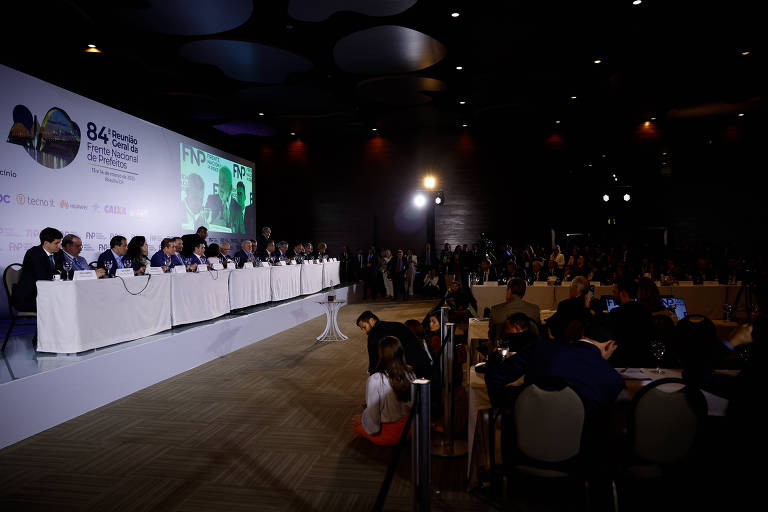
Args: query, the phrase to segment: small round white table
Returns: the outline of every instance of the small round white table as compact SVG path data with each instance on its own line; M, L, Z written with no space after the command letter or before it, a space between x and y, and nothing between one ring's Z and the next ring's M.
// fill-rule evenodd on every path
M333 342L346 340L348 337L343 334L338 327L337 318L338 311L345 303L345 301L332 301L324 300L317 303L326 306L326 317L327 321L325 330L321 335L317 337L317 341L322 341Z

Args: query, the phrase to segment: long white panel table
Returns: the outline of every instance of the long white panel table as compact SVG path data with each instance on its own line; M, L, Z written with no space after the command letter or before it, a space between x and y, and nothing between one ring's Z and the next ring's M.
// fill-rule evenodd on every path
M340 261L324 262L322 266L323 268L322 287L326 288L340 284Z
M271 287L271 267L256 267L252 269L240 269L232 271L229 276L229 286L230 308L234 310L268 302L272 300Z
M171 274L171 321L173 326L213 319L230 312L229 291L229 271L212 271L208 272Z
M272 300L276 301L289 299L297 296L301 294L301 273L303 265L286 265L284 266L275 266L271 267L271 284Z
M118 278L80 281L38 281L37 311L38 352L74 353L140 338L166 330L171 327L171 275L154 275L122 279Z
M740 286L732 285L676 285L676 286L659 286L660 294L680 297L685 299L688 314L701 314L713 319L721 318L723 314L723 304L734 302ZM527 286L524 300L538 305L542 309L556 309L558 303L569 296L570 284L563 286ZM499 286L494 283L490 284L472 286L472 292L478 303L478 313L482 315L484 308L503 303L506 295L506 286ZM595 297L612 294L613 286L598 286L595 290Z
M307 263L301 265L301 295L320 292L323 288L323 272L324 264L318 263Z

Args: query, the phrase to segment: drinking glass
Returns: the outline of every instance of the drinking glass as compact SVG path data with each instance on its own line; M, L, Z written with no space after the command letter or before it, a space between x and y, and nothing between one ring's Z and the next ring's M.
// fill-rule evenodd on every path
M651 350L653 355L657 361L657 367L655 371L656 374L661 374L666 373L660 368L661 364L661 361L665 352L665 345L664 341L660 340L655 340L651 342Z
M191 264L191 258L187 257L184 258L185 266L188 270Z
M63 263L63 268L65 272L64 279L64 280L68 280L69 278L70 272L72 268L72 263L69 261L65 259Z
M236 268L240 266L240 257L236 256L237 257L234 257L235 266Z
M123 264L124 268L132 268L132 260L130 259L123 259Z
M104 262L105 270L106 268L107 277L112 277L112 275L110 273L110 271L113 265L113 263L111 260L107 260Z

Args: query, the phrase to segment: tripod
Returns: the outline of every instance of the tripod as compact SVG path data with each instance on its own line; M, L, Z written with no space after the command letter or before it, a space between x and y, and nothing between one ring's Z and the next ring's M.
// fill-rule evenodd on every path
M735 312L743 294L744 298L744 302L745 310L748 314L754 310L753 295L754 290L756 287L752 280L744 279L734 301L730 306L731 312Z

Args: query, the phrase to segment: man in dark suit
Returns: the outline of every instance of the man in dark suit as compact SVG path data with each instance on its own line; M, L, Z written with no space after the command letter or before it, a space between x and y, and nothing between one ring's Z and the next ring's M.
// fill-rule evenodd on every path
M40 280L51 280L56 272L54 256L59 250L63 234L58 230L47 226L39 234L40 245L32 247L26 251L23 261L20 279L13 287L12 303L17 310L26 312L37 311L36 304L37 291L36 282Z
M311 242L305 242L304 245L304 255L305 259L313 260L316 259L316 255L314 251L313 252L313 247Z
M356 254L352 263L352 278L358 281L365 281L366 262L367 258L365 253L363 249L359 247L357 254Z
M497 274L495 268L491 266L491 262L486 258L482 260L481 259L479 273L480 274L481 284L496 281L498 280Z
M432 248L430 243L426 243L424 251L422 252L419 260L421 268L421 273L426 274L437 262L437 256L435 252Z
M73 234L66 234L62 240L61 250L54 254L54 259L57 271L61 273L65 272L64 263L69 262L72 267L70 271L70 277L76 271L90 270L90 267L86 260L80 255L83 246L81 238ZM97 279L104 276L104 269L96 269ZM66 278L69 279L68 275Z
M229 254L231 248L230 243L226 241L222 241L219 247L219 251L218 258L223 262L228 262L232 261L232 257Z
M185 264L182 254L183 246L183 241L182 237L173 237L172 241L174 252L172 259L172 266L184 266Z
M252 242L249 240L244 240L241 245L241 249L234 254L235 258L237 258L239 262L237 267L242 268L245 263L249 261L254 261L255 259L254 253L252 251Z
M377 285L378 271L377 272L378 262L378 257L375 249L372 245L368 250L368 252L365 256L364 285L364 301L368 296L370 291L370 298L375 299L379 289Z
M287 252L288 250L288 241L280 241L277 246L277 250L275 251L273 255L276 261L287 261L289 257Z
M654 326L652 314L642 305L636 301L638 285L632 278L626 278L614 284L613 296L620 307L613 309L610 314L615 331L615 339L619 347L613 357L614 365L622 367L647 367L655 364L651 353L650 344L654 336Z
M271 263L274 261L276 254L275 244L273 240L267 240L266 250L259 254L264 254L265 257L260 259L263 261L268 261Z
M239 233L244 232L242 221L242 211L240 205L232 195L232 171L226 166L220 166L219 171L217 193L209 195L206 201L205 208L211 210L210 224L230 228L232 233Z
M257 246L254 251L259 257L263 261L268 258L267 252L267 248L268 242L271 237L271 228L267 226L264 226L261 231L261 234L258 235L256 239L257 241Z
M114 235L110 241L110 248L105 251L98 257L97 268L105 269L110 277L114 277L117 269L125 268L123 264L123 258L127 251L127 243L126 238L120 235ZM111 266L108 270L106 266L106 262L111 262Z
M578 276L573 279L569 292L569 298L561 301L558 305L556 313L549 318L546 323L547 328L555 339L568 342L576 340L587 320L591 317L591 313L589 309L589 283L585 277Z
M304 257L304 251L302 243L296 243L293 249L290 254L290 258L291 258L297 263L301 263Z
M377 369L379 358L379 341L385 337L393 336L399 339L404 348L406 361L413 369L417 377L424 378L429 378L432 372L430 359L424 346L416 338L408 327L401 323L380 321L378 317L370 311L365 311L358 317L356 324L368 338L367 344L369 359L368 373L372 375Z
M340 267L340 276L341 282L349 282L353 280L353 257L350 251L348 246L344 245L342 252L339 257Z
M537 282L547 281L548 277L545 271L541 270L541 261L535 260L532 265L532 270L528 277L528 283L533 285L533 282Z
M389 261L387 271L393 283L393 301L396 301L399 295L401 300L405 300L406 296L405 283L405 275L408 265L402 249L398 249L396 256Z
M196 231L196 235L199 236L202 241L203 245L204 243L205 248L207 248L207 244L206 240L208 233L208 229L204 226L199 226L197 230Z
M251 204L245 207L244 216L244 228L246 233L254 233L256 230L256 213L254 204Z
M161 242L160 250L159 250L151 257L150 264L153 267L162 267L164 272L169 268L174 266L173 257L175 252L175 248L173 244L173 240L170 238L164 238Z

